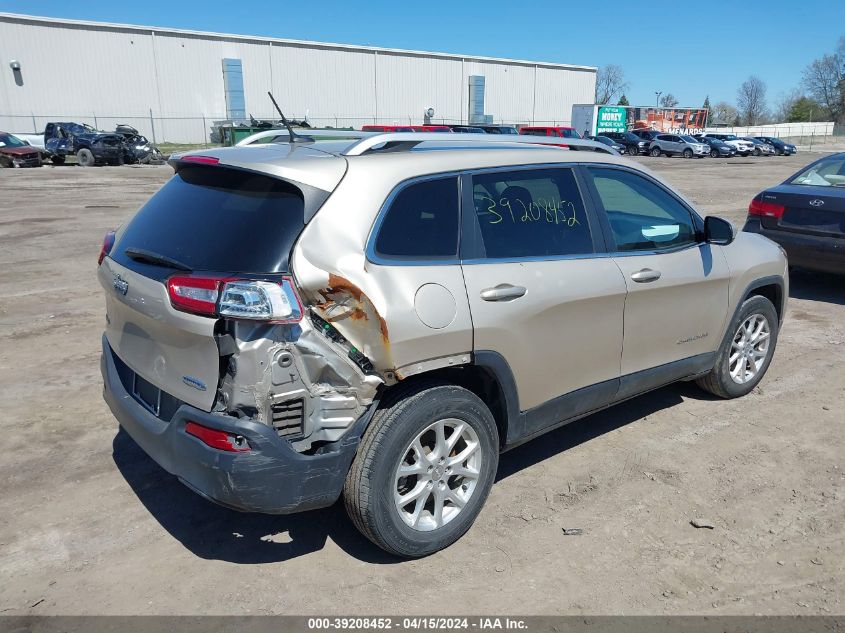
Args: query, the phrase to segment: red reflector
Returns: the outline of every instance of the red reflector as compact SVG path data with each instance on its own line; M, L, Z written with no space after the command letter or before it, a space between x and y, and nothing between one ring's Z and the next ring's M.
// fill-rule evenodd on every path
M108 231L105 235L101 248L98 259L98 266L101 265L106 256L110 253L115 241L115 231Z
M169 298L174 309L206 315L215 315L220 285L224 280L220 278L202 277L187 275L177 275L169 278L167 283Z
M766 217L781 218L785 211L785 206L778 204L759 200L755 198L750 203L748 211L749 215L762 216Z
M194 422L188 422L185 427L186 433L198 438L204 443L209 446L216 449L231 452L247 452L251 450L249 445L243 436L231 434L226 432L209 428L198 424Z
M179 158L183 162L189 162L205 164L219 164L219 159L215 157L198 155L189 155Z

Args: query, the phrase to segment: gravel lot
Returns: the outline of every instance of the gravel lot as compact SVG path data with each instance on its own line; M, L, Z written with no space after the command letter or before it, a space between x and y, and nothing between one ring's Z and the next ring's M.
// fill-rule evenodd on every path
M563 428L502 456L498 482L474 528L456 545L427 559L407 562L389 558L353 530L341 507L286 517L237 514L204 501L157 467L119 428L102 400L99 365L103 302L94 274L103 232L126 220L171 174L169 167L67 167L0 171L0 394L7 407L2 424L5 442L0 475L0 614L258 614L405 613L428 614L843 614L845 603L845 285L839 278L796 272L786 321L773 364L761 386L743 400L717 401L688 384L665 388ZM703 213L719 214L741 225L750 197L819 156L805 153L793 157L721 160L640 159L683 191ZM713 523L714 529L695 529L689 521L698 516ZM582 528L582 535L566 536L561 528Z

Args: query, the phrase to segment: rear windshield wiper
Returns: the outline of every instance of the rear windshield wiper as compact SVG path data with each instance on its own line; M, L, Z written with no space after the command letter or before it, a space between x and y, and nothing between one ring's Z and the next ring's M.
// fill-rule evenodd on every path
M127 256L136 261L150 263L150 264L164 266L184 271L192 271L193 269L187 265L173 258L144 249L133 247L128 247L123 251Z

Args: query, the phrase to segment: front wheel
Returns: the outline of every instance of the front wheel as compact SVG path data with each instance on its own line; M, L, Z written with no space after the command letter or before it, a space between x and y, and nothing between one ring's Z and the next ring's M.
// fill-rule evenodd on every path
M54 155L50 157L51 163L54 165L63 165L65 162L65 156Z
M758 148L754 150L754 156L758 157L762 155L762 151Z
M716 363L711 372L697 381L698 386L722 398L735 398L745 395L754 389L764 376L771 362L777 341L779 324L777 313L771 301L761 296L752 296L743 303L734 321L717 354Z
M628 155L632 156L636 156L639 155L639 148L636 146L630 145L632 146L628 146L627 151Z
M657 147L651 149L650 154L653 157L659 157L661 154L661 150Z
M490 491L498 465L499 443L496 424L487 406L473 393L457 386L430 384L408 388L397 394L377 412L363 437L344 488L344 499L348 514L358 529L375 544L390 553L405 557L426 556L451 545L467 531L479 513Z
M710 153L710 157L713 158L719 158L719 153L717 150L713 149L711 149Z
M687 148L683 150L683 157L687 159L689 159L693 157L693 152L691 149Z
M78 151L76 155L78 164L83 167L90 167L95 165L95 158L91 150L86 148L83 148Z

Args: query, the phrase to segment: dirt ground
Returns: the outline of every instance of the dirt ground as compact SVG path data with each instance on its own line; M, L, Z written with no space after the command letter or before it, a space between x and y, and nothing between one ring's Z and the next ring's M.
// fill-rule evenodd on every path
M202 500L160 469L118 427L102 399L98 361L104 317L102 293L95 280L96 259L104 231L125 221L171 174L169 167L67 168L0 170L0 391L5 406L0 483L0 614L441 614L843 614L845 608L845 283L842 278L795 273L788 313L773 363L761 386L744 399L719 402L688 384L665 388L563 428L502 456L497 483L475 526L457 545L426 559L407 562L386 557L353 529L341 507L286 517L238 514ZM750 197L819 156L803 153L794 157L721 160L641 159L685 193L703 213L720 214L741 225ZM696 516L713 522L714 529L697 529L689 524ZM562 528L582 528L581 536L565 535Z

